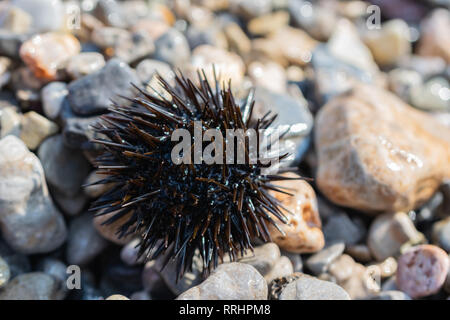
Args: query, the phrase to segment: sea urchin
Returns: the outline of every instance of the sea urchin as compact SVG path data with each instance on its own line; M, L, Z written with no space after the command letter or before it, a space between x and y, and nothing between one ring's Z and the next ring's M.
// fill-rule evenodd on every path
M200 122L202 131L213 128L224 134L227 129L253 129L258 132L268 128L276 118L267 114L260 120L250 121L254 103L251 93L244 103L242 111L235 101L230 87L220 86L216 78L212 87L203 73L198 72L198 85L180 73L175 78L175 85L171 85L159 76L159 81L165 91L165 95L147 92L136 87L137 91L136 97L130 98L122 105L113 103L109 114L103 115L93 129L105 138L93 141L104 146L105 152L97 159L98 173L107 176L95 184L114 184L113 188L106 192L95 201L91 209L99 215L111 214L104 224L110 224L120 219L125 221L117 231L119 237L135 234L140 237L139 255L151 260L164 255L166 264L172 257L176 262L177 275L181 277L191 267L194 254L199 251L203 261L203 270L206 274L228 255L233 262L248 249L252 249L251 239L259 238L266 242L271 240L267 224L277 225L277 220L286 223L286 210L269 192L287 192L271 183L276 180L290 179L276 174L263 174L262 170L267 166L260 161L249 163L249 145L245 143L245 163L232 164L174 163L171 156L172 150L177 143L170 137L175 130L182 129L194 134L194 124ZM277 160L283 159L286 155L281 155Z

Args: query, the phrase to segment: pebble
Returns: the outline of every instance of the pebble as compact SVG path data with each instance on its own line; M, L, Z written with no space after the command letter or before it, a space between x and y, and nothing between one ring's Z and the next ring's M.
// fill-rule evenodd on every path
M281 256L276 262L272 269L268 273L264 275L264 277L268 284L270 284L272 280L282 277L288 276L294 273L294 269L293 265L291 261L288 257L284 256Z
M237 88L242 84L245 70L245 66L241 58L237 54L229 52L225 50L208 45L201 45L192 51L191 63L189 71L192 79L197 79L197 70L204 70L208 79L213 79L214 73L213 65L214 66L219 83L231 81L232 87Z
M350 300L348 293L341 287L331 282L320 280L314 277L305 274L301 274L298 279L284 287L279 296L279 300Z
M302 253L316 252L323 248L325 242L321 227L321 221L318 213L316 196L314 191L308 183L302 180L285 180L277 182L277 185L288 188L294 188L291 192L295 195L292 196L276 192L271 192L273 196L283 204L292 214L286 214L288 224L283 223L274 217L275 221L279 226L287 235L283 236L274 225L267 225L272 239L280 248L289 252Z
M79 53L81 49L81 46L78 40L73 36L69 34L57 33L46 33L33 36L32 38L23 43L20 49L20 56L37 78L48 81L57 80L59 77L58 70L62 68L69 58ZM51 51L47 49L51 47Z
M293 268L293 272L302 272L303 270L303 261L301 255L296 253L288 252L283 250L281 253L282 255L288 257L292 264Z
M27 36L22 34L18 34L12 33L6 30L0 29L0 54L8 57L17 58L18 54L19 54L20 48L23 42L27 41Z
M417 51L420 56L438 56L444 59L448 63L450 63L450 39L442 30L450 30L450 11L443 9L435 9L422 23L422 32Z
M411 37L408 24L404 21L400 19L394 19L382 24L381 29L368 30L363 39L371 51L374 58L378 65L383 66L388 66L393 65L402 58L410 54L412 50L410 40Z
M121 251L120 252L120 257L123 262L128 265L132 266L137 265L143 263L145 258L143 256L139 259L138 253L139 249L140 239L134 239L122 247Z
M102 148L99 145L91 142L92 139L99 137L99 134L92 130L91 126L95 124L98 120L98 116L94 116L80 117L74 114L71 109L70 105L68 103L64 102L62 114L61 118L63 118L64 128L62 133L64 142L67 147L75 149L92 150L98 150Z
M91 213L87 213L75 218L70 222L66 251L67 262L72 265L86 265L96 257L100 253L101 253L108 243L104 238L99 235L93 225L93 217Z
M145 85L151 83L154 76L157 73L163 77L168 83L173 84L174 82L175 74L172 70L169 64L161 61L149 59L145 59L139 63L136 67L136 71L137 75L141 81L141 83Z
M134 293L130 296L130 300L152 300L151 295L146 291L139 291Z
M99 70L70 83L68 87L69 92L68 99L72 110L76 113L84 116L106 111L111 102L110 99L116 99L118 95L131 96L131 88L130 83L139 83L139 80L134 71L126 64L117 58L113 58L107 62L105 66Z
M68 276L67 271L67 265L61 261L57 259L49 257L46 257L39 262L37 267L37 271L41 271L48 275L52 276L57 282L57 293L54 295L58 298L55 299L64 299L68 293L68 289L66 281Z
M131 32L135 32L142 31L146 33L150 36L153 41L157 40L157 39L170 29L170 25L163 21L155 19L147 19L143 20L140 20L135 23L130 29ZM116 30L120 30L124 31L123 29L118 29Z
M228 49L228 44L227 39L225 33L217 26L212 26L205 29L200 28L190 25L187 29L185 33L184 33L189 44L190 49L192 50L201 45L209 45L223 49Z
M58 285L56 279L42 272L34 272L20 275L11 280L3 289L0 293L0 300L54 300L58 298L58 294L57 290Z
M115 0L99 0L96 6L93 11L94 16L107 25L114 27L121 28L125 28L127 27L125 18L122 11L121 4Z
M13 249L19 252L28 254L49 252L57 248L65 241L67 233L64 220L55 207L49 196L43 169L39 160L34 154L30 152L22 141L13 136L8 136L0 140L0 217L2 236Z
M447 276L449 269L449 257L447 253L438 247L433 245L421 245L412 248L403 254L398 260L398 267L396 281L398 288L407 294L413 299L427 296L438 292L443 285Z
M8 283L9 280L11 275L10 269L8 264L0 255L0 288L4 286Z
M72 79L77 79L92 73L101 69L105 65L105 61L104 57L100 53L94 52L83 52L74 56L69 59L66 66L66 70Z
M345 248L345 244L341 242L342 243L336 243L329 246L316 253L310 257L306 261L306 265L311 272L316 275L319 275L327 271L331 263L340 257L343 253Z
M53 122L49 120L41 115L33 111L29 111L23 115L21 123L21 127L20 138L26 145L31 151L37 149L46 138L57 133L59 129L57 125Z
M411 92L413 88L421 88L423 84L423 79L419 72L413 70L397 68L389 72L388 75L389 89L406 102L410 102L411 96Z
M343 254L339 257L329 265L328 269L328 273L333 277L336 279L337 283L342 283L347 280L351 277L353 276L353 271L355 263L355 262L352 257L346 254Z
M370 297L370 300L411 300L411 298L405 293L401 291L392 290L390 291L383 291L377 294Z
M238 260L238 262L248 264L252 266L263 276L269 273L274 267L277 262L280 258L280 250L275 243L268 243L260 246L255 247L252 253L250 250L243 257Z
M327 244L338 242L343 242L347 245L353 245L357 243L364 238L366 231L364 225L359 221L355 219L353 220L349 218L347 214L343 213L339 213L329 217L323 229L324 234L325 238Z
M410 95L411 103L414 107L427 111L448 112L450 111L450 83L445 78L441 77L435 77L426 82L421 86L420 85L412 87Z
M220 264L204 282L184 292L176 298L178 300L266 300L268 292L267 284L265 280L254 267L247 264L239 263Z
M175 29L171 28L155 40L155 51L153 54L153 58L167 63L174 67L181 67L189 61L190 55L190 51L188 41L182 33Z
M30 29L32 22L32 16L25 11L19 8L20 7L10 6L2 10L2 16L0 19L0 27L13 33L22 34L26 34Z
M55 81L48 84L41 90L41 96L43 111L46 117L53 120L58 117L62 109L63 103L67 96L68 92L66 83L62 82Z
M380 290L378 271L371 269L367 268L359 263L354 263L352 270L353 275L344 281L337 283L345 289L352 299L366 299L374 294L378 293Z
M432 230L432 238L435 244L442 248L443 249L448 252L450 252L450 217L447 218L439 221L434 224Z
M38 154L45 172L48 183L53 186L56 190L69 197L77 195L80 190L82 183L89 173L90 169L89 163L81 153L64 145L63 137L59 134L49 138L44 141L38 150Z
M409 242L414 242L421 237L420 236L413 223L406 213L402 212L396 213L388 213L378 216L372 223L370 227L367 239L367 244L370 249L373 256L379 261L383 261L389 257L399 255L402 245Z
M112 188L114 184L97 184L99 185L94 185L84 186L83 189L84 193L91 198L96 198ZM86 178L83 184L83 185L87 185L98 181L102 179L106 178L106 176L97 174L96 171L92 171Z
M69 217L73 217L78 215L85 209L89 201L89 199L84 193L80 191L76 195L72 196L68 196L56 190L51 186L51 193L53 198L55 202L64 214Z
M276 93L280 93L281 94L286 93L287 87L287 78L286 73L283 67L276 63L272 62L265 62L253 61L248 67L248 74L254 85L255 86L259 86Z
M238 53L242 56L248 54L251 50L252 43L248 37L245 33L237 23L232 22L225 25L224 32L229 45L230 49Z
M236 14L240 15L245 18L249 18L256 17L269 13L272 9L272 0L247 1L243 0L234 0L229 2L230 8L231 11L236 12Z
M275 11L277 12L270 13L266 15L260 16L254 18L248 22L247 28L250 33L254 35L266 35L276 31L287 25L289 22L289 13L286 11Z
M317 116L315 126L315 144L319 161L316 182L319 188L329 199L338 204L369 212L396 211L406 211L416 207L431 196L446 176L450 174L449 162L445 160L449 156L450 144L446 139L450 135L450 131L431 117L412 108L390 93L380 88L360 84L347 94L334 99L321 108Z
M0 255L5 262L7 263L9 270L10 275L9 279L13 279L15 277L20 274L27 273L31 271L31 267L29 259L25 254L18 253L8 246L4 241L0 240Z
M21 126L21 118L22 120L21 114L18 113L16 107L5 107L0 109L0 139L8 135L20 136Z
M107 214L96 217L93 220L94 226L98 233L104 238L116 244L120 245L124 245L131 241L133 235L128 236L119 238L117 233L117 229L125 223L128 219L128 215L124 216L112 223L107 225L102 225L105 221L109 219L116 212L112 212Z
M34 32L58 31L62 29L64 22L64 18L65 14L63 2L59 0L14 0L10 2L13 6L19 8L24 11L31 16L31 21L32 21L30 29Z
M353 258L358 261L364 263L370 262L373 258L372 259L372 255L368 246L364 244L355 244L357 245L352 245L348 246L345 250L347 254L348 254Z

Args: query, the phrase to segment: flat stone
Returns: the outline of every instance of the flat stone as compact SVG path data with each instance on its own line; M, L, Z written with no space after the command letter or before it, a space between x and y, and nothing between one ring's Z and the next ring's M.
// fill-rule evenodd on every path
M280 293L279 300L350 300L348 293L344 289L337 285L328 281L324 281L302 273L299 278L293 282L288 284Z
M229 263L220 265L204 282L186 291L177 297L177 300L263 300L267 299L268 288L265 280L258 272L255 268L247 264L239 263Z
M55 207L49 195L42 166L38 158L30 152L22 141L13 136L8 136L0 140L0 221L2 236L13 249L21 253L29 254L50 252L58 247L65 241L67 233L64 220Z
M310 257L306 261L306 265L314 274L318 275L323 273L327 271L331 263L341 256L345 248L345 244L341 242L342 243L336 243L316 253Z
M115 58L108 61L103 68L86 76L72 82L68 85L69 93L68 99L71 107L75 113L82 115L88 115L106 111L111 103L110 99L116 99L118 95L128 96L132 95L132 91L130 83L139 83L139 79L131 68L121 60Z
M64 145L62 135L56 135L44 141L38 151L38 155L40 159L48 181L55 189L67 196L76 196L80 190L82 183L89 173L90 167L88 162L80 151L69 148Z
M407 211L424 203L436 190L446 176L450 176L450 138L450 129L441 125L433 118L412 108L390 93L380 88L359 84L351 92L335 98L321 108L316 118L315 133L315 143L319 161L316 181L319 188L328 198L337 204L368 212L384 212Z
M292 214L286 214L287 220L287 225L273 217L281 229L285 232L285 236L281 234L276 227L270 224L268 227L272 240L282 249L290 252L301 253L316 252L323 248L324 244L324 237L321 228L321 221L318 213L316 196L314 191L308 183L302 180L286 180L278 182L278 185L287 188L291 188L292 196L272 191L272 195L282 203ZM296 175L292 174L287 176L293 177Z
M398 255L403 244L417 240L420 236L413 223L409 217L404 212L399 212L394 214L388 213L377 217L372 223L370 227L367 240L367 244L370 249L372 254L378 261L382 261L389 257Z
M412 298L418 298L427 296L438 292L444 284L449 270L449 257L447 253L438 247L433 245L420 245L410 249L401 256L398 260L398 268L396 278L396 283L399 289L407 294Z

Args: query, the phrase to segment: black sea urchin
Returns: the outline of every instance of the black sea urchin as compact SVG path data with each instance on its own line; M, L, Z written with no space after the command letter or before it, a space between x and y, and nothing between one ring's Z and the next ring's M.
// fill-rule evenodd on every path
M145 255L147 259L154 259L164 254L167 262L171 257L175 259L179 278L191 267L193 257L196 251L200 252L203 260L203 272L208 273L228 253L232 262L248 249L252 249L251 240L256 237L266 241L270 241L267 223L276 225L275 218L285 223L286 219L280 204L268 191L285 192L270 182L276 180L288 179L278 175L262 175L262 162L239 164L174 164L171 158L171 152L176 142L171 141L171 134L177 129L185 129L192 133L195 121L201 121L203 131L212 127L224 133L226 129L241 129L254 128L257 132L270 126L275 117L267 115L257 121L250 122L254 102L250 94L243 108L243 116L233 97L230 86L221 88L215 77L215 86L210 85L204 73L199 74L199 85L195 84L181 74L176 75L174 87L159 76L160 83L167 94L163 95L152 94L136 88L139 92L135 98L127 98L129 103L122 105L114 103L109 114L102 116L94 129L106 138L93 141L105 146L105 152L97 160L98 172L107 176L97 184L113 183L114 187L95 201L91 209L99 215L112 214L105 224L112 223L126 216L126 222L117 230L119 237L136 233L140 238L139 256ZM249 151L247 143L245 149L247 161Z

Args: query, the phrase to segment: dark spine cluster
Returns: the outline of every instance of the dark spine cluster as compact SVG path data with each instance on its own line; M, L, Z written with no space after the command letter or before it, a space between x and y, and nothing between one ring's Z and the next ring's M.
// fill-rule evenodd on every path
M256 121L250 121L254 103L251 95L244 103L243 110L237 105L230 88L221 87L215 77L214 85L210 85L204 73L198 73L199 85L179 73L175 79L175 85L171 85L159 76L160 83L165 90L165 94L152 93L136 88L136 98L127 98L127 103L119 104L114 103L109 114L103 116L94 129L104 137L93 141L104 146L105 152L97 159L98 173L106 176L96 184L114 184L112 188L97 199L91 209L98 215L111 214L105 223L110 224L121 218L127 218L117 231L120 237L134 234L140 237L139 255L151 260L165 255L166 263L172 258L176 261L177 271L179 278L191 267L193 256L199 252L203 261L203 269L206 274L226 255L233 261L248 249L252 249L251 239L259 238L266 242L271 240L267 224L277 225L276 219L284 223L286 210L268 191L286 192L272 183L276 180L287 179L279 175L261 175L263 165L259 162L255 164L174 164L171 159L171 152L176 142L171 141L171 134L176 129L184 128L193 134L193 121L202 121L202 131L212 128L221 130L225 137L225 130L233 128L262 130L269 127L276 117L267 115ZM246 160L249 152L246 144Z

